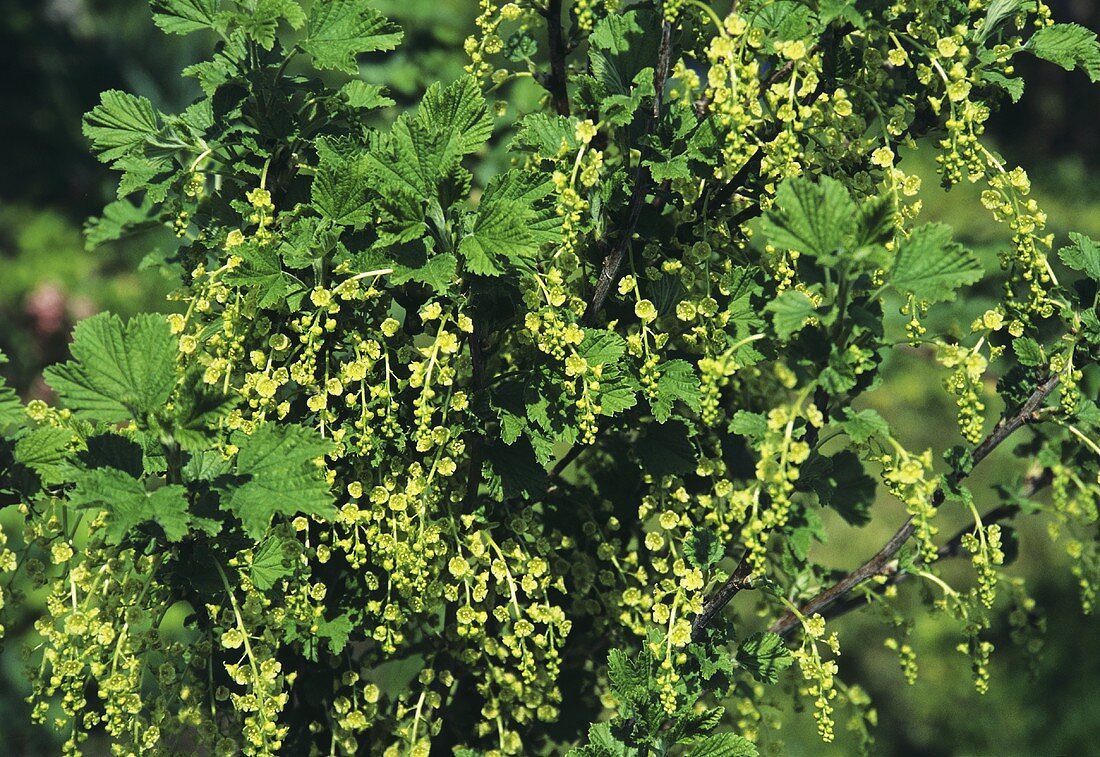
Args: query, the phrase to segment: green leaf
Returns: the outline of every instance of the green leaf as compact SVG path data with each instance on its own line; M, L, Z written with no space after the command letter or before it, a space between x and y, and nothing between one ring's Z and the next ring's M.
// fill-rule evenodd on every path
M369 163L365 151L350 141L322 137L315 142L318 158L318 167L311 186L311 202L324 218L339 226L354 226L368 223L371 219L368 192L370 184L368 179Z
M138 315L125 324L117 315L102 313L83 320L76 326L71 350L74 360L45 369L46 381L59 395L65 406L87 419L111 422L142 421L147 414L162 412L176 383L177 342L163 316L148 314Z
M504 43L503 54L509 60L517 62L534 58L538 48L536 39L526 29L521 28L510 35Z
M378 249L424 241L427 231L428 203L441 210L438 200L440 185L458 169L457 158L445 154L445 135L439 132L430 133L417 123L401 117L395 125L392 134L378 137L366 154L368 186L378 196Z
M626 744L613 733L610 722L606 721L590 725L588 733L589 743L569 752L570 757L635 757L638 753L637 749Z
M418 208L425 200L439 196L439 186L444 179L453 176L464 156L482 147L492 134L493 121L476 81L469 77L464 77L445 87L437 83L428 88L414 117L401 116L387 134L374 134L367 155L372 187L385 198L397 191L413 199Z
M636 73L629 85L625 86L625 91L608 96L602 99L601 104L602 120L606 123L616 126L625 126L630 124L645 98L651 98L654 94L654 88L653 69L648 67ZM594 64L602 58L596 53L592 59ZM660 171L654 174L655 180ZM621 85L616 83L616 89Z
M259 547L255 550L251 564L250 577L254 586L261 591L266 591L272 588L280 581L294 574L294 564L287 554L286 541L280 536L273 535L263 541Z
M769 242L778 248L798 251L816 258L824 265L838 260L837 251L845 246L858 214L858 210L842 183L825 176L816 183L801 177L784 180L778 189L773 207L766 213L763 224L764 232Z
M804 477L800 476L800 486L810 486L817 495L820 503L835 511L851 525L862 526L870 520L870 509L875 499L877 487L876 480L867 474L858 455L850 450L843 450L829 457L814 455L804 467Z
M855 231L855 248L883 244L893 237L896 229L894 221L895 211L894 206L895 200L889 193L870 198L860 206Z
M793 663L794 659L789 649L787 649L779 635L771 632L759 632L745 639L738 647L737 661L759 681L766 683L777 683L779 672L789 667Z
M693 174L686 155L679 155L669 160L660 162L650 161L645 161L644 165L648 166L653 182L660 183L675 179L689 179Z
M492 137L493 120L477 82L472 76L464 76L447 86L435 82L426 90L417 111L417 120L429 131L443 131L449 135L448 147L459 155L466 155L479 149Z
M511 145L511 149L529 151L547 159L556 158L559 154L574 152L579 146L576 135L576 119L542 113L533 113L523 118Z
M23 406L18 396L11 387L0 385L0 433L23 424L25 416Z
M901 293L914 296L917 300L932 303L953 300L958 289L963 286L975 283L981 278L983 271L977 256L960 245L951 241L951 228L945 225L936 223L923 225L913 230L912 234L900 244L889 281Z
M395 101L389 97L385 95L386 88L380 85L369 84L360 80L354 80L344 85L338 92L351 108L364 110L372 110L395 105Z
M457 260L455 256L449 253L432 255L416 266L396 264L394 272L389 278L394 284L401 284L410 281L420 282L430 287L439 294L446 294L454 283L457 276Z
M322 620L317 625L316 635L320 638L327 640L327 644L330 654L338 656L343 652L354 626L348 614L344 613L330 620Z
M982 71L981 75L984 80L1004 90L1009 96L1013 103L1019 102L1023 95L1025 88L1025 83L1024 79L1017 77L1008 77L996 71Z
M730 685L737 670L737 663L733 655L728 651L728 646L735 638L731 624L720 624L719 627L708 626L702 629L701 638L696 642L690 643L687 648L688 655L698 666L700 679L713 689L724 689Z
M755 745L750 741L742 736L726 732L708 736L695 743L689 753L690 757L757 757L758 751Z
M518 202L497 200L479 208L473 228L462 240L459 246L459 254L464 259L467 269L474 274L486 276L498 276L504 273L507 267L522 263L536 252L539 246L534 242L527 225L529 214L526 208Z
M256 295L258 306L265 308L284 302L291 293L302 290L301 284L292 276L283 270L278 253L274 248L249 241L233 250L243 258L241 264L224 274L223 279L227 284L248 288Z
M720 706L700 711L689 711L677 716L675 721L667 732L669 741L673 743L689 743L698 742L721 723L726 709Z
M481 206L486 206L497 201L513 201L523 206L528 213L527 231L531 238L531 244L536 248L541 245L560 241L562 222L553 194L554 190L553 183L539 173L523 171L513 169L497 175L490 180L481 199Z
M23 424L25 420L25 414L22 403L12 387L7 386L6 381L0 375L0 433ZM7 357L0 350L0 366L7 362Z
M196 371L186 376L169 421L165 424L169 429L173 438L182 449L194 453L199 453L209 448L214 430L219 428L221 420L229 414L240 398L235 392L228 394L222 394L220 386L211 386L202 381L202 375Z
M809 6L796 0L775 0L761 6L759 12L753 17L753 25L766 31L773 40L788 40L803 39L810 34L814 23L814 14Z
M393 50L402 40L402 32L379 12L370 7L368 0L326 0L313 2L310 10L307 34L300 47L313 58L313 62L318 68L338 70L350 74L356 74L358 70L357 55L369 52Z
M578 348L578 352L587 362L591 367L616 363L626 350L626 340L620 335L612 331L593 329L586 329L582 343Z
M1076 410L1076 418L1082 423L1094 429L1100 429L1100 410L1095 401L1085 398L1080 401Z
M1083 272L1091 279L1095 281L1100 281L1100 245L1089 237L1072 231L1069 235L1072 245L1060 249L1058 253L1060 260L1069 268Z
M1034 10L1034 0L992 0L989 4L980 30L974 34L977 42L982 43L990 37L1003 23L1014 15L1024 10Z
M720 146L724 139L724 133L715 116L710 115L700 122L688 140L686 148L686 155L692 160L711 165L716 164L716 157L720 150Z
M182 70L183 76L196 78L205 94L211 98L219 88L239 73L245 65L250 42L243 33L234 33L225 43L224 47L213 55L212 59L196 63Z
M658 377L655 397L650 402L654 417L661 424L670 418L674 402L682 401L695 411L700 408L700 382L692 365L684 360L676 359L661 363L657 367Z
M808 320L816 315L816 308L810 299L804 292L793 289L787 289L765 306L765 310L772 314L773 325L777 335L781 339L786 340L803 328Z
M144 155L135 154L122 157L112 164L112 168L122 173L119 183L117 195L120 199L138 192L144 192L146 202L153 205L163 202L170 188L173 166L171 162L162 158L154 159Z
M300 426L267 424L260 425L251 436L237 431L231 439L239 449L235 463L236 473L247 478L246 482L233 488L227 501L223 501L222 507L238 517L247 535L257 541L264 535L273 515L280 514L291 516L302 514L328 518L334 515L335 511L329 486L324 477L322 469L314 463L330 449L330 444L314 431Z
M139 206L125 199L121 199L108 204L99 218L92 218L87 221L84 228L85 238L85 250L92 251L106 243L120 239L141 225L151 224L150 214L151 204L146 202Z
M25 466L35 471L47 484L59 481L58 474L61 466L68 456L68 451L75 438L69 429L45 426L27 432L18 438L14 446L14 458Z
M713 528L702 526L697 526L692 530L685 553L689 563L698 568L706 569L720 562L724 555L724 550L721 538Z
M646 716L657 698L653 680L652 659L648 654L632 655L620 649L612 649L608 656L608 674L611 692L618 701L619 714L624 717Z
M1086 72L1092 82L1100 81L1100 43L1095 32L1077 24L1055 24L1038 30L1026 43L1025 48L1037 57L1054 63L1069 71L1079 67Z
M1030 337L1021 337L1013 340L1012 345L1014 351L1020 364L1031 367L1042 365L1046 362L1042 347L1036 340Z
M294 29L299 29L305 22L306 18L299 3L294 0L253 0L252 7L236 14L236 21L242 31L266 50L271 50L275 43L279 23L284 20ZM327 3L315 3L315 5L323 5Z
M215 28L215 21L219 6L219 0L150 0L155 24L165 32L182 35L205 29Z
M651 11L639 9L608 15L598 22L589 37L592 47L589 57L593 74L602 86L604 93L612 95L629 95L636 78L644 69L651 68L657 57L660 37L658 16ZM652 83L652 74L648 77Z
M161 527L169 541L178 542L186 536L192 523L185 488L179 485L166 485L149 493L141 481L118 469L104 467L81 472L75 478L75 487L70 497L71 504L77 507L94 507L107 511L106 534L110 543L118 544L135 528L147 522L155 522Z
M889 425L876 410L867 408L851 414L841 424L845 432L854 443L864 444L874 437L888 438L890 434Z
M817 0L817 18L819 29L838 20L846 22L856 29L862 30L866 28L868 22L864 14L857 10L856 0Z
M589 43L596 48L613 53L623 53L628 52L633 41L644 36L645 31L639 23L637 12L631 12L620 14L609 14L598 22L589 35Z
M160 115L147 98L135 96L118 90L110 90L102 93L100 103L83 117L83 134L92 141L92 148L102 162L110 163L133 153L161 130Z
M729 431L757 443L767 434L767 420L763 413L755 413L745 410L738 410L734 415L729 424Z
M600 388L596 398L600 408L599 415L607 417L613 416L635 406L637 402L637 394L639 386L635 378L616 366L606 363L600 381Z

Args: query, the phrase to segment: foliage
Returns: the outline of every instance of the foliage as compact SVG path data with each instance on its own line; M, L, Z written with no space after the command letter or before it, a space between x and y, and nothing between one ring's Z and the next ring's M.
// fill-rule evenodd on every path
M0 282L0 319L9 326L0 335L0 349L11 358L11 364L3 370L18 390L42 390L33 384L45 366L65 358L68 335L74 320L105 307L125 315L163 306L165 294L173 287L157 270L139 269L137 264L162 236L173 237L158 230L139 239L105 245L93 255L85 254L79 227L54 210L36 210L24 205L8 205L0 209L0 257L4 262L4 275Z
M1013 57L1026 54L1096 75L1100 45L1084 28L1054 24L1042 3L742 2L724 17L698 1L481 3L465 77L428 86L415 106L386 125L377 112L394 104L382 83L359 80L358 56L393 50L403 34L366 0L153 0L154 21L164 31L214 39L214 55L187 69L205 94L179 114L161 113L148 99L111 89L83 121L95 155L120 173L118 198L87 230L97 244L145 227L170 226L178 239L161 263L179 276L181 314L90 317L75 329L71 360L47 371L56 407L0 391L0 492L25 518L25 543L0 555L0 570L25 572L50 593L33 656L35 719L67 733L66 752L102 731L123 751L238 753L514 753L575 747L578 754L754 755L768 739L770 703L790 694L811 704L821 739L832 741L837 707L852 707L851 725L869 745L874 713L863 690L838 678L839 639L826 618L870 601L887 611L902 578L924 582L932 610L956 620L979 692L987 688L991 609L1006 596L1026 607L1022 586L998 591L1015 542L1009 519L1042 514L1065 544L1086 611L1092 608L1100 562L1096 537L1100 411L1085 387L1100 345L1098 243L1078 234L1057 254L1024 170L1008 166L980 140L992 108L1020 95ZM881 382L885 357L912 351L940 363L962 440L938 463L929 450L907 449L889 423L859 400ZM943 184L982 182L981 203L1007 231L1000 272L987 271L942 223L920 221L919 179L899 167L900 148L933 137ZM827 539L824 512L864 526L878 483L903 503L910 517L866 562L845 575L816 562L813 545ZM973 468L1025 424L1034 469L987 510L966 483ZM1000 300L972 323L943 322L937 309L980 282L1001 288ZM547 90L541 108L514 114L486 97L529 77ZM949 540L938 538L940 509L972 513L973 524ZM975 580L957 587L945 579L939 563L968 554ZM917 674L910 644L895 643L908 678ZM170 610L186 607L182 634L165 632ZM485 157L500 142L510 144L510 167ZM733 612L731 599L752 589L756 605ZM1051 505L1033 500L1048 485Z

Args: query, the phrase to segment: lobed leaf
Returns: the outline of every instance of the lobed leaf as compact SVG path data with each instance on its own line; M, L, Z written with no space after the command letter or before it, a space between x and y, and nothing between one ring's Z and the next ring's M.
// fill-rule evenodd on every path
M307 34L300 47L312 57L314 63L318 68L338 70L350 74L358 73L357 55L369 52L393 50L400 42L404 33L379 12L371 7L368 0L329 0L325 2L314 2L310 9Z
M1085 273L1091 280L1100 281L1100 244L1083 234L1072 232L1069 235L1072 245L1060 249L1058 253L1060 259L1067 267Z
M529 213L523 205L514 201L501 200L481 206L471 232L462 239L459 250L467 269L474 274L486 276L498 276L504 273L507 267L522 263L536 252L538 247L529 231L527 224Z
M84 116L83 123L83 132L92 142L92 148L102 162L110 163L133 153L161 129L161 116L148 99L116 90L110 90L103 93L99 104Z
M106 534L110 543L118 544L135 528L147 522L154 522L161 527L169 541L180 541L188 534L192 523L185 487L172 484L148 492L142 482L123 471L114 468L104 467L80 472L75 479L75 487L70 497L70 503L76 507L95 507L107 511Z
M25 419L25 415L22 403L13 388L7 385L5 380L0 375L0 433L8 429L22 425ZM7 357L0 350L0 366L7 362Z
M110 422L142 421L148 414L161 412L175 387L177 346L167 322L162 316L151 314L138 315L125 324L118 316L103 312L82 321L75 328L71 350L74 360L45 369L46 381L58 394L64 404L78 415L91 420Z
M780 339L786 340L805 326L808 320L816 315L816 308L808 295L801 291L793 289L787 289L765 306L765 310L771 313L773 326Z
M746 639L738 646L737 661L759 681L767 683L777 683L779 672L789 667L794 662L794 658L780 636L771 632L758 632Z
M934 223L921 226L913 230L912 234L900 244L888 281L901 293L911 295L920 301L931 303L953 300L958 289L963 286L975 283L981 278L983 271L977 256L960 245L951 241L951 228L943 224Z
M1067 70L1073 70L1076 66L1086 72L1092 82L1100 81L1100 43L1095 32L1076 24L1055 24L1038 30L1026 43L1026 49L1039 58L1052 62Z
M216 25L216 18L220 5L219 0L151 0L154 24L167 33L184 35L205 29L213 29Z
M785 181L779 186L773 207L765 214L763 227L770 243L778 248L792 250L817 258L822 265L837 261L837 251L845 246L857 215L857 208L844 186L830 177L822 177L817 183L798 176Z
M657 365L659 376L657 380L656 395L650 402L654 417L659 423L663 423L671 417L673 405L676 401L681 401L694 410L698 410L700 406L700 382L693 366L685 360L673 359Z
M247 478L244 483L232 488L222 507L237 516L248 536L257 541L264 535L273 516L279 514L290 516L301 514L329 518L335 513L331 492L321 469L313 462L328 453L331 444L310 429L295 425L279 425L269 423L259 426L250 436L239 431L233 435L233 443L239 447L235 463L236 474Z

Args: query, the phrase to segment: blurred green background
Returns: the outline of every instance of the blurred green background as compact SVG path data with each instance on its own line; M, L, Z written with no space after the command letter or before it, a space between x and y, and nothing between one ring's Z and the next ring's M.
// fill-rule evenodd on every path
M114 178L87 153L79 118L97 102L100 91L116 87L148 96L161 110L178 111L196 95L196 84L177 73L204 52L207 39L164 37L152 24L146 0L0 0L0 110L3 114L3 169L0 173L0 348L12 361L0 369L25 398L48 398L40 369L64 357L73 322L104 308L123 314L167 308L172 282L139 264L158 242L147 235L86 252L80 226L114 196ZM918 653L919 677L914 686L906 685L895 656L882 642L895 632L869 612L854 612L834 622L842 637L841 676L870 693L878 716L874 755L1100 755L1100 619L1082 616L1066 556L1049 540L1043 521L1022 523L1020 558L1008 571L1025 579L1046 618L1048 629L1043 657L1037 659L1010 642L1005 602L995 629L990 693L975 694L967 659L954 649L961 637L953 622L918 609L919 586L903 585L899 605L916 619L910 641ZM1020 67L1030 83L1022 101L994 118L990 138L1009 160L1027 168L1060 243L1070 229L1100 237L1100 141L1095 137L1100 91L1081 74L1030 61ZM364 62L363 75L371 81L388 83L399 102L410 102L428 81L454 79L462 69L461 44L478 9L475 0L379 0L376 5L406 28L406 41L397 54ZM899 431L909 448L943 450L957 442L952 405L940 388L943 371L925 354L901 351L886 365L887 385L867 398ZM978 202L979 188L963 186L946 196L939 188L929 150L922 150L906 157L903 166L924 176L924 220L943 220L993 268L1008 237ZM50 733L30 729L19 639L30 631L31 616L10 619L0 663L0 755L50 755L58 750ZM858 530L830 520L831 542L821 548L821 560L848 569L869 556L904 518L900 505L883 496L868 527ZM785 755L843 755L856 753L856 738L843 729L847 712L838 711L837 743L826 747L817 739L809 712L792 714L779 733ZM980 507L990 485L1011 481L1021 468L1006 444L973 479ZM1100 5L1091 0L1054 1L1055 18L1100 29ZM966 323L988 306L995 292L972 291L942 315ZM940 533L950 535L966 518L946 506ZM969 574L962 564L947 573L965 584ZM17 517L0 515L0 528L17 529Z

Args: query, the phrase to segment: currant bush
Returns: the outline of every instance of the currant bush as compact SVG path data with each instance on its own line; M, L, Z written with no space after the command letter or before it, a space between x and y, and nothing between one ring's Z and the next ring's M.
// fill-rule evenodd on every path
M917 653L892 602L904 577L924 587L930 610L954 621L978 691L987 689L993 612L1010 605L1013 637L1037 653L1043 625L1022 582L1006 574L1014 517L1041 517L1064 545L1087 612L1094 605L1100 566L1097 533L1100 243L1076 234L1058 251L1026 175L983 139L990 113L1022 96L1014 60L1028 54L1100 80L1100 45L1092 31L1053 21L1046 5L1028 0L744 0L729 4L684 0L478 0L462 78L430 84L407 111L360 73L359 56L394 51L404 33L364 0L152 0L153 21L168 34L200 34L213 45L209 58L185 69L204 94L179 114L160 113L146 98L109 90L83 123L94 152L120 174L118 197L88 228L97 243L160 225L175 230L176 246L150 257L178 280L172 315L94 316L76 326L69 360L46 371L57 403L22 403L0 387L0 495L23 516L23 533L0 534L0 607L27 604L11 576L46 598L27 654L35 721L63 735L65 754L79 754L93 733L120 754L528 754L575 750L579 755L780 753L773 703L791 697L811 709L824 742L845 722L869 750L875 713L865 690L840 678L841 639L829 619L864 603L879 608L907 681L918 678ZM942 458L915 447L863 400L896 352L917 355L957 409L959 440ZM922 217L921 178L904 167L917 143L935 151L942 184L980 183L979 206L1005 228L999 270L990 270L942 224ZM866 526L879 484L909 515L886 545L868 545L866 562L836 571L814 557L835 519ZM968 487L970 471L1025 425L1018 451L1033 467L992 493ZM977 320L959 321L949 302L976 285L998 296ZM952 585L939 566L956 555L969 556L973 579ZM945 540L939 525L941 510L963 512L973 525Z

